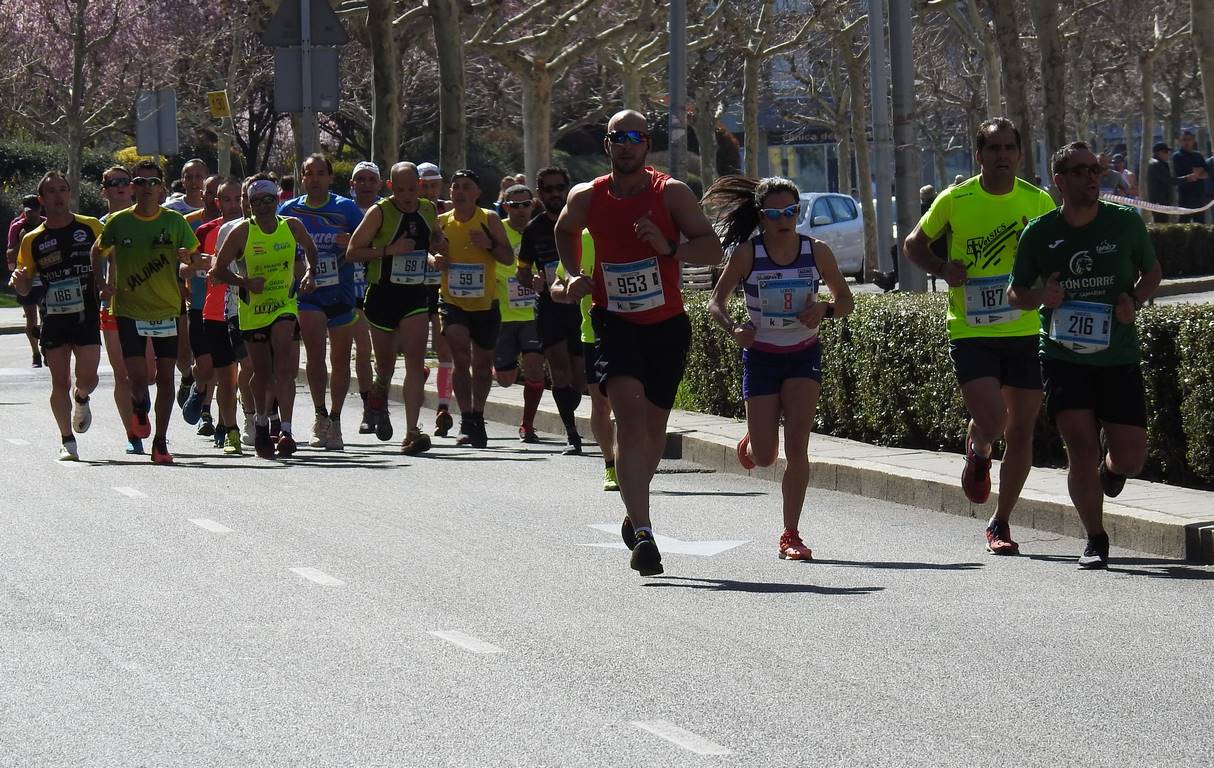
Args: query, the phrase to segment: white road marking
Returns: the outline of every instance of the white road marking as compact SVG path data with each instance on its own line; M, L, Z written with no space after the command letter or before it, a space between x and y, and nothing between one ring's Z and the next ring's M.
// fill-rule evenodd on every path
M743 540L685 541L672 537L655 533L654 538L661 553L683 554L710 557L750 542ZM620 526L617 522L607 524L592 524L588 527L619 537ZM622 549L626 548L622 541L617 541L610 543L584 543L579 545L592 547Z
M30 444L28 441L22 439L14 438L7 438L6 440L11 444L17 446L26 446Z
M189 522L214 533L229 533L233 530L213 520L202 518L204 519L190 519Z
M443 631L430 631L429 634L462 647L469 651L480 654L499 653L505 653L504 649L458 631Z
M680 747L701 755L728 755L732 752L725 747L664 720L652 720L648 721L631 721L631 725L651 733Z
M114 487L114 490L119 493L130 498L146 498L146 494L132 487Z
M338 586L346 584L341 580L333 577L317 569L309 567L290 568L291 571L304 578L319 584L327 586Z

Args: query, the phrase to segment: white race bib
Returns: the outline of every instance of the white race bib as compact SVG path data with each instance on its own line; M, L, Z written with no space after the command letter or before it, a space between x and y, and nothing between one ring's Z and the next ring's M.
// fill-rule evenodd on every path
M428 286L441 286L442 275L440 271L436 270L428 270L425 274L424 284Z
M1049 337L1066 348L1080 354L1092 354L1108 348L1111 334L1113 309L1111 305L1101 303L1078 301L1067 301L1052 311Z
M337 285L339 282L339 270L337 257L333 255L318 256L315 272L313 276L316 287L328 287Z
M81 281L77 276L58 280L50 283L45 297L46 311L48 315L57 315L78 313L84 311L84 300Z
M136 328L138 335L145 337L175 337L177 333L176 319L168 319L166 320L153 321L145 320L136 320Z
M789 278L785 279L759 280L758 285L762 322L763 327L772 330L785 330L802 326L797 316L805 310L813 299L815 282L805 278Z
M427 270L427 254L423 249L392 256L390 279L391 283L401 285L419 285L425 282Z
M1004 275L978 278L970 278L963 287L965 308L965 321L970 326L982 326L1006 323L1019 319L1021 311L1012 308L1008 301L1008 276Z
M507 281L507 290L509 309L519 309L534 308L536 300L536 294L529 286L525 286L519 282L516 276L510 276Z
M656 257L623 264L602 263L609 310L624 313L641 312L662 306L665 302L660 273Z
M451 296L462 298L479 298L485 296L485 273L484 264L450 264L448 268L448 288Z
M560 262L553 262L549 264L541 267L545 284L550 287L554 285L557 279L557 269Z
M233 318L238 316L237 292L235 286L229 286L225 296L225 318Z

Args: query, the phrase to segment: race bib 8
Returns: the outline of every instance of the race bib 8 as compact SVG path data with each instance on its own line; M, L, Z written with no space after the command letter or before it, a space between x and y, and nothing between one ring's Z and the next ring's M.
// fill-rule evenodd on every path
M464 298L479 298L485 296L485 270L483 264L450 264L448 268L448 285L450 296Z
M507 291L509 307L512 309L523 309L535 307L536 296L535 292L528 286L526 286L519 282L516 276L512 276L507 279Z
M77 276L54 281L49 284L45 299L47 315L57 315L78 313L84 311L84 301L81 281Z
M323 255L318 257L315 272L313 276L316 287L329 287L339 284L339 275L338 260L336 256L332 255Z
M145 337L175 337L177 334L177 327L175 319L168 319L166 320L153 321L145 320L136 320L136 328L138 335Z
M424 283L427 275L427 255L425 250L418 250L405 253L392 256L391 270L389 278L391 283L401 285L420 285Z
M798 315L805 310L814 299L815 289L815 281L802 278L759 280L758 287L763 328L774 330L784 330L801 326Z
M602 267L609 309L616 312L627 313L640 312L663 306L665 300L657 258L650 258L644 260L621 264L604 263Z
M982 326L1006 323L1018 319L1021 315L1021 311L1012 308L1008 301L1008 275L968 279L963 288L965 309L965 321L970 326Z
M1064 347L1079 354L1091 354L1107 349L1109 345L1112 326L1112 305L1100 303L1077 301L1067 301L1052 311L1049 337Z

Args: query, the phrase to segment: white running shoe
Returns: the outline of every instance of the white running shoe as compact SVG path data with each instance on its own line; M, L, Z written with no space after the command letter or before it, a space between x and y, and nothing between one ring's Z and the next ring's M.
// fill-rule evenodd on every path
M88 397L82 403L73 396L74 405L72 421L73 429L75 433L80 434L86 433L90 428L92 420L91 410Z
M326 416L317 415L315 419L312 431L313 436L308 444L312 447L324 448L327 444L330 419Z
M255 438L255 415L247 412L244 416L244 428L242 432L241 439L242 444L246 446L253 446Z
M74 440L62 444L58 456L58 461L78 461L79 459L77 444Z
M344 451L344 442L341 429L340 417L328 419L328 428L325 445L326 450L335 451Z

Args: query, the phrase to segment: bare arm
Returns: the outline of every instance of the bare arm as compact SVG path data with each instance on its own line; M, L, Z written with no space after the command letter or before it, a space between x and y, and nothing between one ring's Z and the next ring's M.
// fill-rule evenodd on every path
M298 245L303 249L309 272L314 272L317 261L317 249L313 240L301 221L291 217L287 217L286 220L291 231Z
M946 280L951 287L958 287L964 284L966 277L965 263L956 260L940 259L931 252L931 245L935 240L926 235L920 224L916 224L914 229L904 242L904 248L909 260L918 267L927 273L936 275Z
M686 184L671 180L665 187L664 200L677 229L686 240L678 244L674 252L675 259L691 264L717 266L725 259L720 242L694 194ZM668 252L660 248L655 248L659 253Z
M728 303L737 286L751 270L753 265L753 245L748 241L737 246L731 254L724 270L714 287L708 306L711 315L733 338L740 347L747 348L754 342L755 328L749 323L737 324L729 314Z
M346 249L345 257L348 262L365 263L389 255L387 246L372 246L371 244L382 223L382 212L378 206L372 206L366 213L352 235Z
M580 272L580 246L581 234L586 225L587 213L592 195L592 186L588 184L581 184L574 187L567 200L566 205L559 216L554 232L556 248L561 262L570 277L566 291L571 300L576 300L591 292L592 286L590 278Z
M225 239L223 244L215 258L215 262L208 274L213 281L244 288L248 287L249 279L240 277L231 271L231 264L243 253L247 240L249 221L244 221L234 227Z
M501 220L496 214L490 213L488 217L488 229L492 244L490 251L496 261L501 264L508 266L514 266L515 258L513 249L510 245L508 236Z
M846 280L839 269L833 253L827 244L814 239L813 244L814 259L819 272L830 291L832 297L833 317L837 319L850 314L854 307L854 299Z

